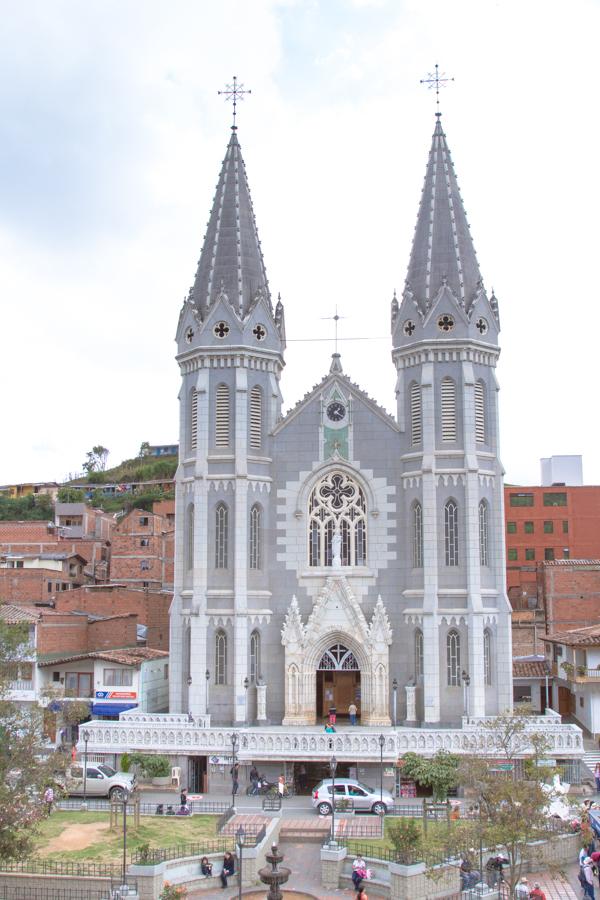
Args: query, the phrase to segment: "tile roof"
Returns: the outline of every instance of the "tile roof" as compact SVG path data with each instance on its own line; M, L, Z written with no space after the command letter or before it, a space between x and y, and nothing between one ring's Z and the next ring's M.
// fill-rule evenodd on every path
M139 666L143 661L166 658L170 654L166 651L144 647L133 647L119 649L94 651L77 654L67 654L60 656L53 654L38 657L38 665L42 667L88 659L96 659L124 665Z
M545 662L541 660L525 660L513 659L513 678L546 678L546 669Z
M0 618L7 624L15 624L27 622L32 623L39 621L40 615L39 611L31 609L27 607L17 606L9 604L0 604Z
M558 632L548 635L544 635L543 640L554 643L561 643L570 646L596 646L600 645L600 624L573 629L562 632Z

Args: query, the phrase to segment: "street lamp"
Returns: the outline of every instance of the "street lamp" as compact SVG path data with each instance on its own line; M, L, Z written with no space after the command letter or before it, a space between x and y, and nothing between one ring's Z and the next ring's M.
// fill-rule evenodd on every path
M331 834L330 845L335 845L335 801L336 797L335 792L335 776L337 768L337 760L335 755L331 757L329 765L332 782L332 815Z
M129 797L129 791L125 788L123 788L122 798L123 806L123 855L122 878L122 885L124 888L127 884L126 875L127 862L126 860L127 848L127 805Z
M235 795L237 788L236 761L236 752L239 742L238 736L236 732L232 732L231 736L232 750L232 769L231 773L232 781L232 808L235 808Z
M466 717L469 718L469 694L470 676L464 669L461 674L462 679L463 683L464 693L464 712Z
M383 751L385 743L385 738L383 734L379 734L380 760L380 793L381 815L383 810Z
M243 846L244 848L246 834L243 825L240 825L236 833L237 844L239 851L239 874L238 878L239 882L239 891L238 896L241 900L242 896L242 886L243 864Z
M84 760L83 783L83 802L82 807L87 810L87 770L88 748L88 742L90 738L90 734L89 730L85 729L82 734L84 745Z
M248 720L248 690L250 683L248 676L246 676L243 682L243 686L245 690L245 724L247 727L249 723Z
M393 697L393 723L394 729L397 725L397 696L398 682L396 678L394 678L392 683Z
M210 671L206 668L205 677L206 684L205 701L205 714L208 715L208 707L209 691Z

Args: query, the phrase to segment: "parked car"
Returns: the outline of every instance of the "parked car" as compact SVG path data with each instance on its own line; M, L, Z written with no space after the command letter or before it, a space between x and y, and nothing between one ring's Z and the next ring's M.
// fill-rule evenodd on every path
M381 791L356 780L344 778L334 780L328 779L322 781L314 788L312 796L312 804L317 810L320 815L330 815L332 811L332 798L335 785L335 792L336 804L344 800L350 801L347 806L356 810L370 812L380 815L385 814L388 808L394 804L394 799L390 792L386 790Z
M126 790L129 794L136 788L136 775L131 773L118 772L108 765L87 763L85 791L86 795L92 797L108 797L115 800L124 800ZM80 795L84 794L84 775L83 764L73 764L68 769L64 787L69 794Z

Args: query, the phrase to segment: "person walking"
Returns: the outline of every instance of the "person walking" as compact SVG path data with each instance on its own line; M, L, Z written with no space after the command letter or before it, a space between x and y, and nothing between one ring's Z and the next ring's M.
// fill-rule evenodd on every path
M235 861L231 852L227 851L224 855L222 870L220 874L221 883L223 888L227 888L227 879L235 873Z
M239 763L236 762L232 767L230 771L230 774L232 778L232 793L234 796L237 794L239 787Z
M250 794L253 795L258 795L258 790L259 774L254 764L249 773L249 779L251 783L252 787Z
M180 795L180 806L183 807L187 807L187 788L186 790L185 788L181 790Z
M357 708L353 701L349 706L348 710L350 721L351 726L355 726L357 719Z
M527 877L522 877L516 886L514 895L517 900L528 900L529 896L529 886Z
M48 786L44 793L43 799L45 804L47 817L51 815L54 800L54 791L52 787Z
M539 882L534 882L533 888L529 895L530 900L546 900L546 895L540 886Z
M305 793L307 786L307 771L304 763L301 763L299 767L298 774L298 781L300 793Z
M593 876L593 871L592 867L593 863L591 857L586 857L580 872L579 879L584 891L584 897L588 897L591 900L595 900Z

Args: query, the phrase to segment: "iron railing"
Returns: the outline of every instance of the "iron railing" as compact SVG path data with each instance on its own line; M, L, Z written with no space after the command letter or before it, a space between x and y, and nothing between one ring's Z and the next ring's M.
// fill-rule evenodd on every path
M233 806L227 806L227 808L223 811L218 820L216 826L216 830L220 833L229 821L235 814L235 810Z
M37 882L35 889L28 885L13 884L0 886L0 900L105 900L109 895L109 883L106 887L92 886L84 888L58 887L41 887Z
M194 814L207 814L222 815L231 808L227 802L209 801L195 801L188 801L188 806ZM145 816L166 815L166 810L169 805L168 803L159 804L153 803L140 803L140 814ZM58 809L69 811L80 811L83 801L82 797L75 798L71 797L57 801L55 805ZM107 799L87 797L86 804L89 811L109 811L111 807L111 801ZM177 801L173 806L174 811L180 807ZM158 810L162 805L162 813Z
M169 860L191 857L199 857L215 853L233 852L235 848L235 839L232 835L219 838L174 845L166 848L154 848L147 850L136 850L131 853L131 863L137 865L152 865Z
M109 878L117 875L123 868L118 864L97 862L89 863L78 861L66 861L43 859L33 857L28 859L4 861L0 861L0 873L21 873L47 875L65 875L83 877L94 877Z

